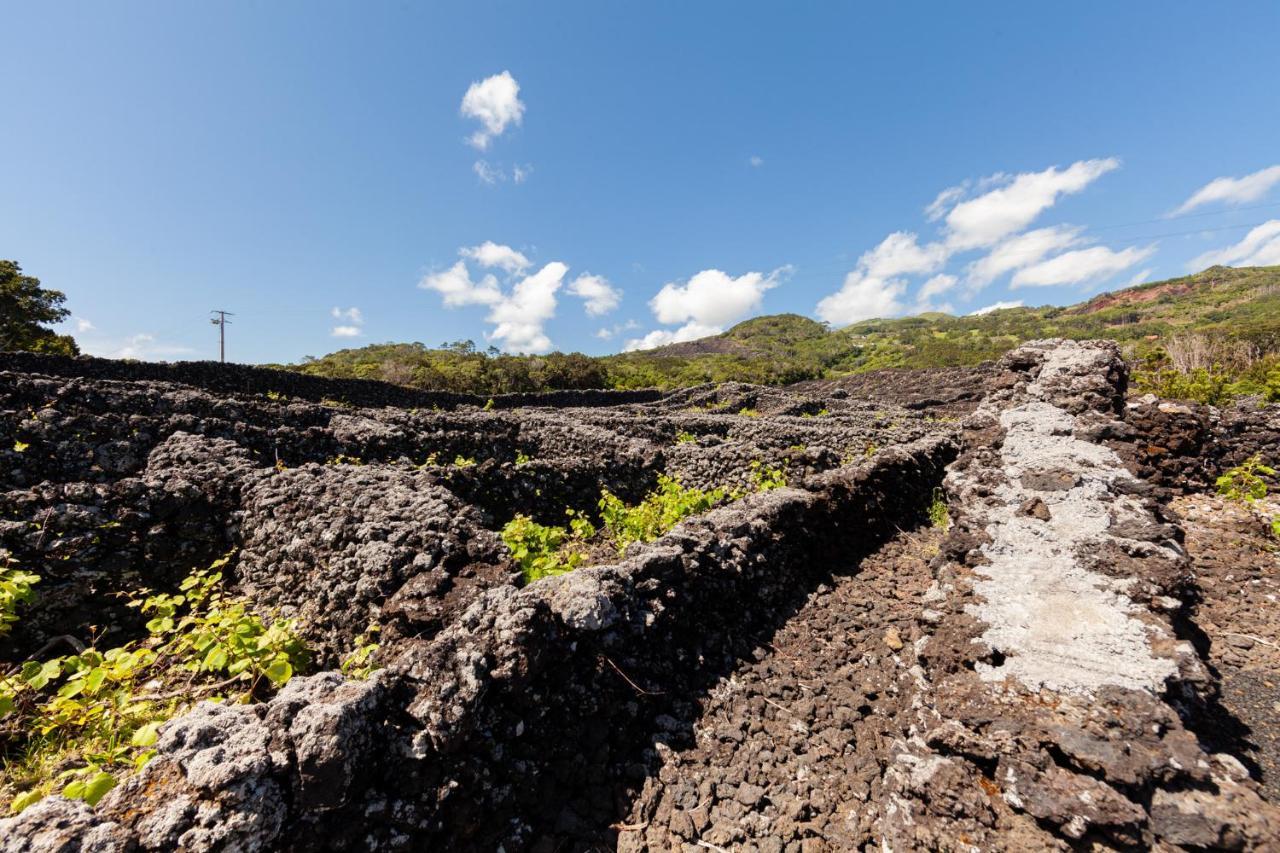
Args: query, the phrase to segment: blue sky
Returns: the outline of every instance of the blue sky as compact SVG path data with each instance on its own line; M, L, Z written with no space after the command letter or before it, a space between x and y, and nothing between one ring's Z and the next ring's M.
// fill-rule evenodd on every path
M945 307L958 314L1005 302L1065 304L1130 282L1179 275L1201 262L1280 263L1279 5L1273 2L773 4L736 3L4 3L0 6L0 100L6 120L0 146L0 254L69 295L70 330L90 353L158 359L217 357L209 309L233 310L228 357L245 362L287 361L371 342L473 340L511 350L558 349L602 353L716 331L753 314L795 311L840 325L863 316Z

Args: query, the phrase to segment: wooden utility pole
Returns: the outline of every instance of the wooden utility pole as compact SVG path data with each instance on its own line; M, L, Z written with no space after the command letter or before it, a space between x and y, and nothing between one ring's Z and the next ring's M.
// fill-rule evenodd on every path
M225 364L225 326L232 321L227 320L227 316L235 316L230 312L219 310L214 310L210 312L219 316L211 319L212 324L219 326L220 348L220 362Z

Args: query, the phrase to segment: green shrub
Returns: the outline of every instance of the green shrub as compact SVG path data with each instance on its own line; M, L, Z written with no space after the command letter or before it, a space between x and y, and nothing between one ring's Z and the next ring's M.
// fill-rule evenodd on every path
M566 573L582 565L588 559L582 545L596 534L595 528L590 521L569 509L570 522L568 528L538 524L526 515L517 515L502 528L501 537L523 574L526 584L550 576Z
M677 433L676 440L677 444L690 443L696 443L698 437L686 431L681 431Z
M1133 375L1135 389L1142 393L1152 393L1164 398L1189 401L1216 406L1228 404L1238 396L1260 393L1262 389L1252 382L1235 380L1230 373L1219 369L1199 368L1186 373L1169 368L1156 370L1138 370Z
M1275 469L1262 464L1259 454L1255 454L1239 465L1228 470L1216 480L1217 492L1228 500L1250 504L1267 497L1268 486L1263 477L1275 477Z
M350 456L343 454L340 454L326 459L325 465L343 465L360 466L365 465L360 457Z
M944 491L939 487L934 487L931 502L927 510L928 517L932 527L945 531L949 529L951 522L949 514L949 510Z
M652 491L636 506L628 506L619 498L605 489L598 504L604 526L621 554L631 543L652 541L668 531L684 518L707 510L730 497L730 492L722 488L707 490L683 487L677 478L659 474L657 490Z
M355 649L341 661L339 668L343 674L351 678L364 679L368 677L380 667L372 661L373 655L379 650L380 644L374 641L381 629L377 624L370 624L355 640Z
M762 492L785 487L787 483L784 469L766 466L760 460L754 460L750 465L754 490L758 492Z
M7 635L18 620L17 610L20 605L30 603L35 597L33 586L39 582L39 577L32 573L23 571L12 566L0 567L0 637Z
M239 701L250 701L285 684L309 659L293 620L264 620L248 610L246 602L226 594L221 568L228 562L224 557L207 569L194 572L183 581L177 594L145 594L128 602L151 617L147 623L148 637L105 650L92 646L75 655L23 663L18 670L0 678L0 726L6 746L17 746L17 755L5 755L8 783L19 790L10 807L17 812L61 786L61 794L94 804L116 784L118 773L143 766L152 756L159 726L197 698L236 695Z

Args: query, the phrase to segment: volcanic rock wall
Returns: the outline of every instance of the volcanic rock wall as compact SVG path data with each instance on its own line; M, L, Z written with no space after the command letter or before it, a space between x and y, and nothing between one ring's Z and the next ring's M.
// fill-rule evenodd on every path
M97 358L90 356L67 357L23 352L0 352L0 371L97 380L176 383L218 394L277 394L313 402L328 399L359 407L395 407L452 408L461 405L483 405L487 400L476 395L441 391L422 391L381 381L336 379L250 365L209 362L159 363ZM536 393L518 393L493 396L493 408L516 408L528 405L584 406L606 406L657 401L663 393L652 390L617 391L587 389Z
M79 803L51 796L1 827L14 842L53 850L55 842L91 837L105 849L337 848L417 849L426 842L463 850L609 843L616 831L609 826L652 760L652 739L688 715L688 702L787 617L796 589L814 584L826 571L824 561L852 561L902 524L916 520L954 450L947 438L931 438L883 452L873 460L813 477L802 486L764 493L685 522L657 543L638 547L617 565L585 569L520 589L502 585L482 594L457 621L432 638L403 639L385 669L363 682L346 682L332 673L295 679L271 702L257 706L203 706L164 727L153 761L91 810Z
M383 668L364 681L328 672L294 679L265 705L201 705L163 727L155 759L93 808L54 795L0 824L0 850L663 849L744 838L740 828L707 825L751 815L752 846L791 851L824 849L823 833L876 849L1269 848L1280 842L1280 819L1222 737L1206 737L1223 713L1190 616L1197 587L1176 520L1159 500L1169 488L1195 488L1160 456L1194 457L1197 441L1215 446L1201 473L1267 439L1274 413L1211 415L1124 402L1125 369L1114 344L1052 341L1024 345L986 376L986 401L959 428L946 416L964 395L913 390L922 412L854 398L837 386L790 391L736 385L688 390L609 408L527 408L518 412L363 410L246 396L221 397L189 386L0 373L1 546L49 580L9 656L34 648L50 633L75 631L117 591L139 582L160 586L232 547L236 588L266 609L300 617L323 664L331 665L371 620L386 625ZM681 776L705 739L705 709L730 692L744 664L781 672L772 641L891 538L924 523L923 510L944 476L955 524L921 577L875 580L864 610L893 609L895 626L870 634L831 611L817 625L848 627L848 661L822 689L833 721L821 748L856 775L857 803L788 796L777 823L764 815L782 794L744 778L700 783ZM697 485L748 484L753 462L786 469L791 487L752 496L684 522L665 537L605 564L521 587L495 531L517 511L559 522L566 506L589 510L603 487L635 499L665 470ZM789 738L800 775L820 750L805 750L805 700L784 692Z

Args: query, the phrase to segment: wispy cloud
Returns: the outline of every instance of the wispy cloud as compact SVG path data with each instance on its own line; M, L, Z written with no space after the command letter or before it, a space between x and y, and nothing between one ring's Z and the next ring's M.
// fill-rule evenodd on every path
M1280 165L1275 165L1238 178L1228 177L1219 177L1197 190L1182 204L1169 215L1178 215L1207 204L1220 203L1230 205L1236 205L1255 201L1263 197L1280 182Z
M594 336L602 340L609 340L623 332L640 328L640 324L632 318L623 323L619 323L609 327L602 327L595 332Z
M476 161L473 165L473 171L482 183L492 186L505 179L504 173L499 169L491 165L488 161L482 159Z
M1188 266L1193 272L1214 265L1247 266L1266 266L1280 264L1280 219L1272 219L1251 229L1245 237L1235 244L1205 253L1192 260Z
M533 171L532 164L514 165L509 175L502 163L496 163L483 159L474 162L472 168L480 182L488 186L495 186L510 180L516 184L523 184L528 180Z
M1061 195L1079 193L1100 177L1120 167L1116 157L1075 162L1066 168L1051 167L1039 172L1023 173L1009 177L1001 177L998 188L952 206L945 216L948 246L957 251L990 246L1027 226L1046 210L1054 205Z
M1012 278L1010 287L1068 285L1085 283L1105 279L1137 265L1155 253L1155 246L1131 247L1117 252L1101 245L1090 248L1066 252L1018 270Z
M359 308L353 306L345 309L338 307L332 308L330 313L335 320L344 321L332 327L331 336L339 338L353 338L360 337L363 333L364 317Z
M969 316L977 316L989 313L994 311L1022 307L1024 303L1020 300L1014 300L1010 301L1000 301L969 312Z
M1066 167L1054 166L1038 171L1013 174L1001 172L979 179L970 179L940 191L922 211L926 220L938 223L936 236L929 240L907 230L893 232L871 249L862 254L837 291L821 299L814 310L819 318L840 326L869 318L894 316L910 310L950 310L950 304L936 304L936 299L964 281L963 299L1002 277L1013 273L1016 286L1078 283L1116 274L1150 256L1154 247L1130 247L1116 251L1103 247L1075 248L1089 242L1083 227L1065 224L1026 230L1063 197L1080 192L1121 164L1115 157L1075 161ZM945 270L955 257L986 249L986 254L966 264L963 276ZM907 295L912 283L928 276L909 301Z
M967 270L967 284L973 290L980 289L1001 276L1017 269L1037 263L1048 254L1068 248L1081 242L1082 227L1063 225L1031 230L1005 239L992 248L987 255L970 264Z
M156 335L149 333L138 333L123 339L98 339L79 341L81 347L87 354L110 358L147 360L151 361L178 360L194 355L197 351L189 346L160 340Z

